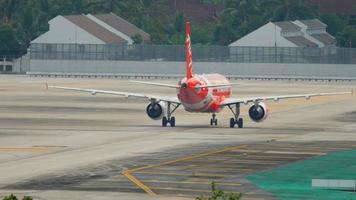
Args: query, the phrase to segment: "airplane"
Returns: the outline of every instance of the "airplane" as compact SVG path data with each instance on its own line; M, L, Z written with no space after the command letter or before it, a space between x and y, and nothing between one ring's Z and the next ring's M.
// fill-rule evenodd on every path
M148 100L149 104L146 108L146 112L149 117L154 120L161 120L163 128L169 125L172 127L176 127L176 120L173 114L179 106L183 106L186 111L200 113L209 113L213 116L210 120L210 126L217 126L218 122L216 116L224 107L228 107L234 116L230 120L230 128L238 127L243 129L243 120L240 116L240 108L241 104L251 104L248 110L249 117L255 122L262 122L268 117L268 109L264 101L278 101L282 99L301 98L309 99L316 96L327 96L336 95L353 94L353 92L320 93L308 94L303 94L253 97L247 98L231 98L233 84L225 76L216 73L210 74L193 74L190 22L186 22L186 75L177 85L171 84L153 82L137 81L131 82L155 86L176 89L177 97L160 96L149 94L132 93L128 92L78 88L55 86L47 86L47 89L50 88L75 91L91 93L92 95L101 94L116 95L129 98L139 98Z

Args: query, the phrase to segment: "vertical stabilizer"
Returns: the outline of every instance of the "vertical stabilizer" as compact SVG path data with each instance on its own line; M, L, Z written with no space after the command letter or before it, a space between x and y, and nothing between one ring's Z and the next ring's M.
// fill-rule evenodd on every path
M190 22L186 22L186 77L187 79L192 78L193 74L192 69L192 56L191 47L191 43L190 34L191 36L190 27Z

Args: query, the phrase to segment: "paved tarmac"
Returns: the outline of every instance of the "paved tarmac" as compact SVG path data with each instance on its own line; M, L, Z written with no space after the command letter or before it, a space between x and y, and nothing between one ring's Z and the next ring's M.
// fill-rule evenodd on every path
M349 96L318 97L307 101L300 99L266 103L271 111L268 119L262 123L251 122L246 115L247 106L243 106L242 112L245 119L245 129L231 129L227 126L232 113L227 109L218 114L219 127L209 127L210 114L186 113L181 107L175 114L177 127L160 127L160 121L152 121L144 114L147 103L140 100L120 98L116 96L100 95L53 90L46 90L45 84L66 86L136 92L175 96L174 90L129 83L125 80L109 79L32 78L25 76L16 76L0 75L0 197L12 192L20 195L31 195L38 199L153 199L192 198L209 193L210 181L216 181L219 188L228 191L244 193L244 199L274 199L273 196L251 184L244 177L249 174L259 171L273 168L292 162L340 150L356 148L356 98ZM356 87L356 83L264 81L241 81L239 85L234 86L234 97L304 93L348 91ZM176 83L178 80L160 80L169 83Z

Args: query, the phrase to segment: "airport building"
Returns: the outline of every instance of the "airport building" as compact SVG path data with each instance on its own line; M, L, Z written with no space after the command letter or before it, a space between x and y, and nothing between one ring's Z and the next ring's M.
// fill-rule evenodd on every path
M48 31L32 41L31 44L102 44L134 44L133 37L141 37L143 43L150 43L150 35L122 18L112 13L107 14L91 15L93 14L64 16L59 15L49 21L49 31Z
M326 31L327 25L323 23L317 19L312 19L310 20L299 20L293 21L274 22L270 22L245 36L229 45L231 47L247 47L245 46L252 47L250 46L259 47L308 47L312 48L319 47L321 48L326 47L336 47L336 39Z

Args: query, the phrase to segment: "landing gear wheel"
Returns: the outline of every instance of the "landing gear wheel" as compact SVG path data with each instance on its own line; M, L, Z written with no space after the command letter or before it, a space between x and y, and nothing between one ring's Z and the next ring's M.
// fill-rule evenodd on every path
M234 118L230 118L230 128L234 128L236 123L235 119Z
M210 121L210 125L213 126L217 126L218 122L218 120L216 119L211 119Z
M215 125L216 127L218 123L217 117L216 119L216 114L214 113L213 112L212 117L210 120L210 125L213 126Z
M243 128L243 119L241 118L239 118L237 122L238 128Z
M175 117L167 118L168 117L163 117L162 120L162 125L163 127L167 127L168 123L169 123L171 127L175 127Z
M162 126L165 127L166 127L168 122L167 117L163 117L162 120Z
M244 119L240 118L237 120L233 119L235 118L230 118L230 128L234 128L237 123L238 127L239 128L243 128L243 120Z
M233 105L228 105L228 107L234 115L234 118L230 118L230 128L234 128L237 123L238 127L239 128L243 128L243 119L238 117L241 115L240 114L240 103L236 103L234 108Z
M175 117L171 117L170 121L170 125L171 127L175 127Z
M171 127L175 127L176 123L175 122L175 117L172 116L173 112L178 108L180 104L178 103L167 102L167 111L166 115L162 118L162 125L163 127L167 127L168 122ZM173 110L171 110L171 106L173 106Z

